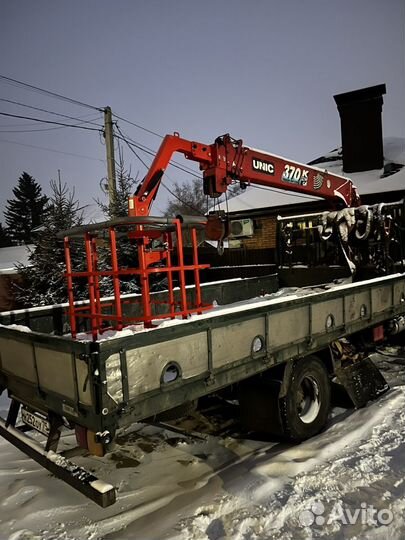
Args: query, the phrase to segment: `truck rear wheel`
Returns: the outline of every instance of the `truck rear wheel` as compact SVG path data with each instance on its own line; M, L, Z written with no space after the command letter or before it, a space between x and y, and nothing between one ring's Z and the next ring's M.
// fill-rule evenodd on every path
M279 399L280 414L285 436L292 441L302 441L318 433L325 425L328 419L330 407L330 398L331 394L329 376L326 368L323 362L315 356L309 356L294 363L291 373L286 394Z
M331 394L328 371L323 362L315 356L308 356L297 361L290 367L286 367L283 381L271 378L271 370L263 376L247 382L241 387L239 401L241 412L241 421L245 428L254 431L269 434L281 439L285 439L296 442L304 440L318 433L325 426L329 415Z

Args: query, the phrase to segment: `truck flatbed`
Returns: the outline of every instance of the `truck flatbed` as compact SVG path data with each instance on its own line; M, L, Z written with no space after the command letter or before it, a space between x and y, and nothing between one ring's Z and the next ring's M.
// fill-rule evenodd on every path
M187 318L163 321L155 328L136 328L105 336L95 341L60 336L35 331L13 324L0 326L0 389L6 389L12 400L43 416L63 418L69 425L83 427L103 441L112 441L117 430L138 421L155 418L160 414L173 409L282 365L326 349L337 339L380 325L405 314L405 274L395 274L358 283L332 284L290 291L285 297L280 292L215 308L209 312ZM15 423L9 420L0 425L2 433ZM235 281L229 286L235 288Z

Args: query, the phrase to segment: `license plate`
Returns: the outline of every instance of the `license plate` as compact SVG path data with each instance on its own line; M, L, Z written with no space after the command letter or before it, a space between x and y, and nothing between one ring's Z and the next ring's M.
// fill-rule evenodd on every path
M48 436L50 431L50 426L49 421L44 418L40 417L33 413L32 413L25 409L22 409L21 414L22 421L26 424L43 434Z

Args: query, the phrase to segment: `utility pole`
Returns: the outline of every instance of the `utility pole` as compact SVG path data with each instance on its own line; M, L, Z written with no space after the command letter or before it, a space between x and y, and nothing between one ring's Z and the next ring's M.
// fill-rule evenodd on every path
M112 117L112 112L109 106L104 109L105 140L107 160L108 182L109 204L111 213L114 214L116 199L116 181L115 166L114 145L114 141Z

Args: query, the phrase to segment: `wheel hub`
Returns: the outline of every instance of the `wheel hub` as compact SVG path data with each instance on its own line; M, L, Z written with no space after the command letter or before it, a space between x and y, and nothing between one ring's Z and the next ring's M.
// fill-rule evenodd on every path
M312 377L304 377L301 382L298 394L298 414L302 422L307 423L313 422L319 413L321 406L318 384Z

